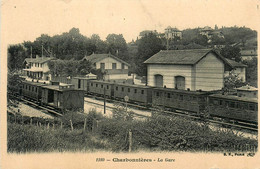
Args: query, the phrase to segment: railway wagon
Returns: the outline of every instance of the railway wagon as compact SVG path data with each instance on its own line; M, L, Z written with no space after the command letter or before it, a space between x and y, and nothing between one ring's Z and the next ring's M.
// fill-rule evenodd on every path
M71 84L75 85L75 89L78 89L83 90L87 93L89 90L89 82L90 80L94 80L94 78L88 77L73 77L71 81Z
M67 85L69 84L63 85L55 85L51 84L53 85L42 86L42 104L51 106L57 109L63 110L68 109L79 109L83 110L84 108L84 94L83 90L80 90L74 89L74 85Z
M46 86L47 84L37 82L23 81L22 84L22 95L26 97L34 100L39 102L41 101L42 91L42 86Z
M114 84L114 98L117 99L121 100L124 99L125 96L128 96L130 102L135 102L140 103L146 105L151 104L152 102L152 88L150 87L139 85L123 84L123 83L121 84L117 83L119 84Z
M103 96L104 94L110 98L112 98L114 95L114 83L105 81L94 80L90 80L89 83L89 91L88 91L90 94L94 94Z
M240 121L257 123L258 119L258 103L257 98L253 98L241 97L229 95L213 94L208 97L208 102L209 112L211 116L223 118Z
M180 110L193 112L198 113L202 112L205 108L207 103L207 98L208 92L196 91L192 91L180 90L165 88L154 88L152 94L152 102L154 106L161 106L170 108L173 110Z

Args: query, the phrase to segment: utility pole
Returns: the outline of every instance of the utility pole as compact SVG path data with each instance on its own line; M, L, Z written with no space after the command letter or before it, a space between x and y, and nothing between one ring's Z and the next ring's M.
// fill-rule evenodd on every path
M104 114L106 114L106 89L104 84Z

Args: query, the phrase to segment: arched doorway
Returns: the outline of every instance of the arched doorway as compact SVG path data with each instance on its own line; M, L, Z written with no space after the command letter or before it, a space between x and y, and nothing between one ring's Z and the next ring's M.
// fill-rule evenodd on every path
M185 90L185 77L181 76L175 76L175 88L178 89Z
M155 86L158 87L163 87L163 76L159 74L157 74L153 77L155 77Z

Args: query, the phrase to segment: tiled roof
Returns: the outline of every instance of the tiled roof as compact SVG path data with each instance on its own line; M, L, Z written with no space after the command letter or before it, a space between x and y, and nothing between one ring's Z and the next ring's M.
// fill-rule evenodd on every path
M193 65L197 63L200 60L207 54L210 52L212 52L212 50L208 49L194 49L190 50L162 50L154 55L144 62L144 63L149 64L172 64L189 65Z
M81 60L85 60L85 59L93 63L95 63L104 59L110 57L120 62L126 64L124 65L130 66L128 63L120 59L113 55L109 54L91 54L93 55L86 56Z
M48 57L42 57L44 58L40 57L38 58L26 58L24 62L31 63L29 62L34 63L44 63L50 60L54 60L56 58Z
M233 65L231 66L235 68L236 67L246 67L248 66L241 63L231 60L226 58L226 61L231 65Z

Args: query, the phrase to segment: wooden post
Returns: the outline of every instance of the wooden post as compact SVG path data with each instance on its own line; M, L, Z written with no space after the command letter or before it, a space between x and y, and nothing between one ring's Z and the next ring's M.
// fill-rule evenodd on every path
M86 128L86 117L84 120L84 125L83 129L85 132Z
M96 121L97 120L93 119L92 130L92 132L95 132L96 128L96 125L95 127L96 123Z
M48 121L47 128L48 130L49 128L49 123Z
M71 129L73 132L73 127L72 120L70 120Z
M41 122L39 122L39 126L41 127Z
M133 151L132 150L132 133L130 128L129 133L129 152Z
M106 89L104 84L104 114L106 114Z

